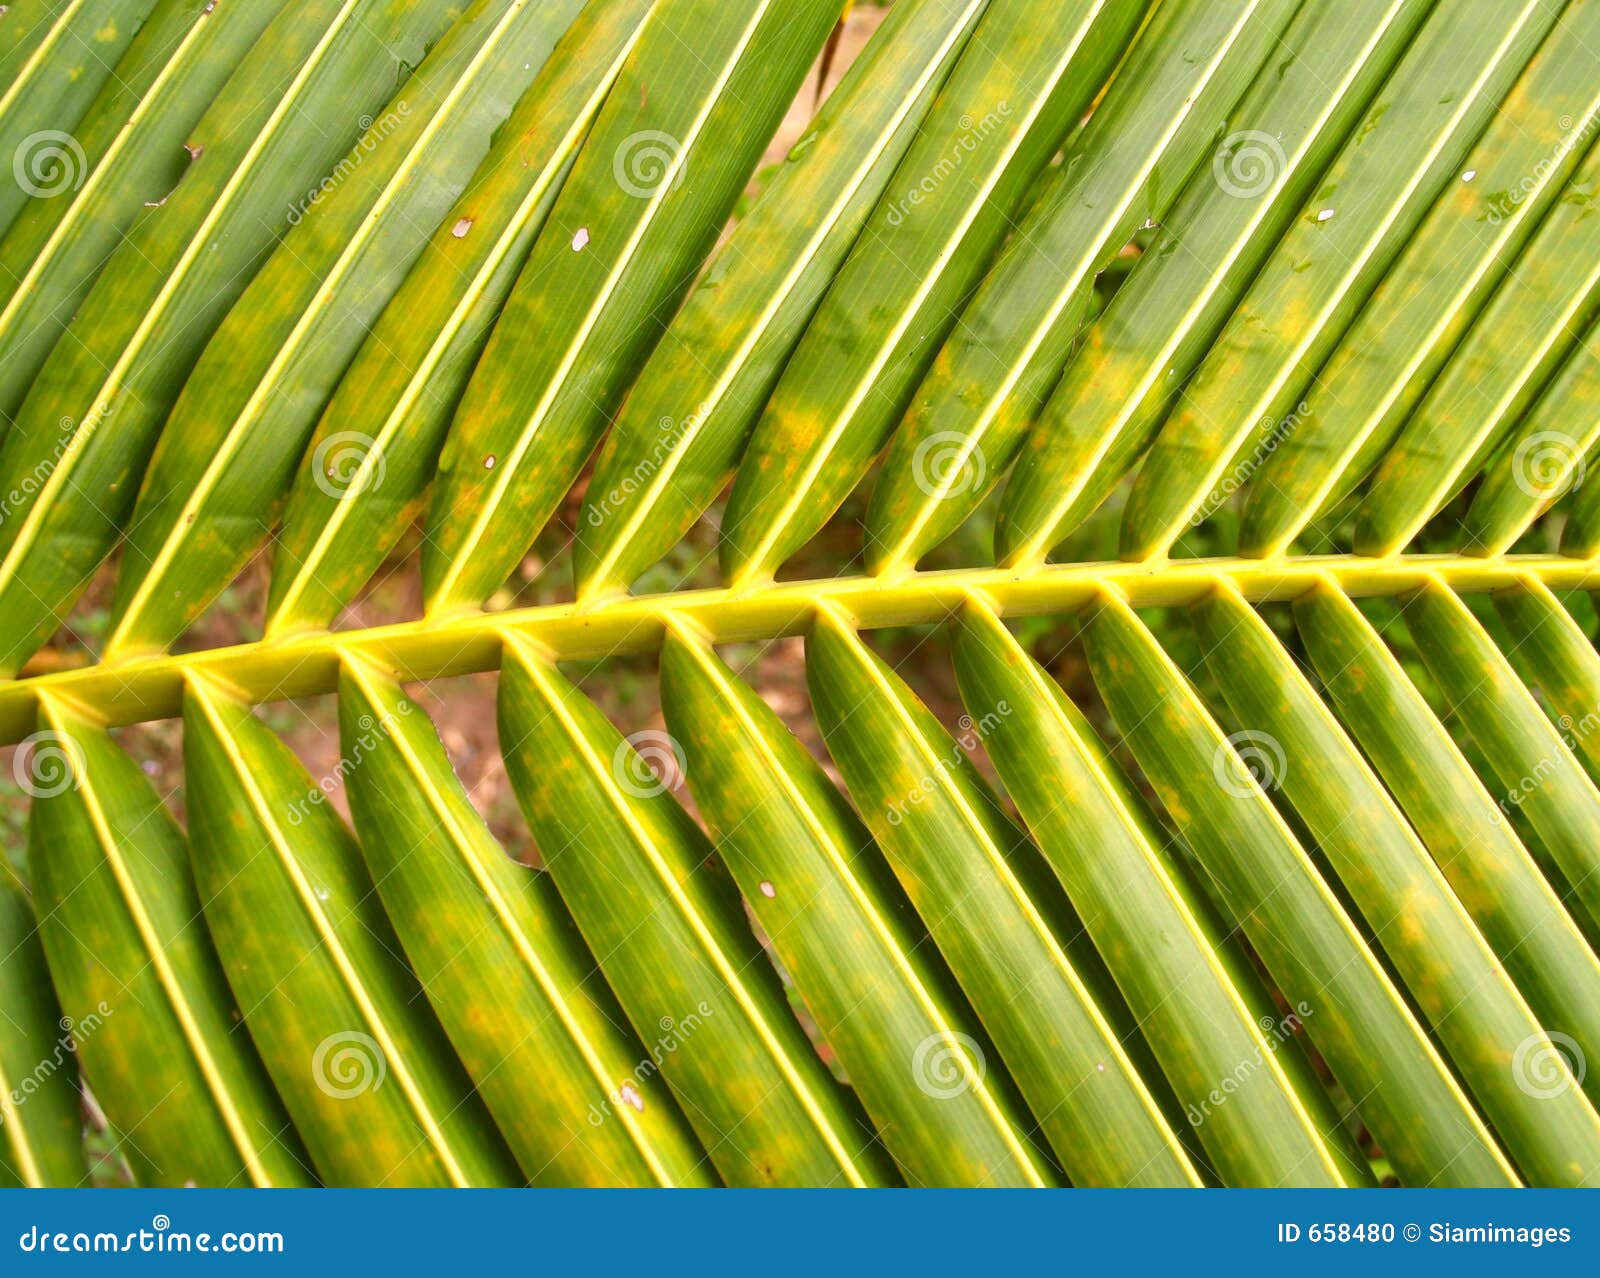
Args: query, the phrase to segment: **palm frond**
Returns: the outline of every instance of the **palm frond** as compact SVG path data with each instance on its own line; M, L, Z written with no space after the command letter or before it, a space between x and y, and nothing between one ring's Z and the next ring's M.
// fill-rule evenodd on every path
M1390 0L1352 8L1286 0L898 0L886 14L826 0L344 0L212 6L192 0L77 0L0 18L0 142L19 155L63 119L65 183L39 173L0 204L0 725L29 817L0 894L0 1178L29 1186L108 1178L84 1159L84 1124L106 1125L118 1165L146 1185L1597 1185L1600 1174L1600 745L1595 378L1598 0ZM448 713L491 714L475 675L493 671L501 807L464 766ZM332 768L314 776L280 702L325 725ZM160 723L182 747L181 786L141 758ZM853 58L818 108L809 75ZM397 574L412 604L397 614L374 581ZM795 144L762 164L788 112ZM640 687L661 716L618 709ZM92 75L70 48L101 39Z

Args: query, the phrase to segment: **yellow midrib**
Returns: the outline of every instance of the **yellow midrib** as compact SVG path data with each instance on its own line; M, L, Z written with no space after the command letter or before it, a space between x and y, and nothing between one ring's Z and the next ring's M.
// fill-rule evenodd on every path
M943 622L975 591L1005 616L1068 615L1082 611L1100 589L1114 588L1139 607L1169 607L1201 598L1220 580L1231 582L1253 603L1291 600L1329 579L1353 597L1396 597L1440 578L1461 594L1507 589L1530 577L1558 590L1600 589L1600 554L1582 560L1549 554L1519 555L1410 554L1384 559L1337 554L1255 559L1238 557L1144 562L1110 561L1053 564L1020 570L986 567L910 573L888 581L862 576L775 583L747 595L720 587L641 596L617 595L584 607L565 602L497 613L475 612L448 622L407 621L349 631L323 631L180 654L139 657L112 668L99 663L0 683L0 744L14 744L32 731L38 696L58 693L112 727L181 715L183 686L190 677L214 678L254 703L334 692L338 660L344 655L369 656L382 667L400 670L407 681L490 671L500 666L500 633L513 632L563 660L654 651L667 620L682 616L715 642L765 640L801 633L819 605L833 601L846 609L861 629Z

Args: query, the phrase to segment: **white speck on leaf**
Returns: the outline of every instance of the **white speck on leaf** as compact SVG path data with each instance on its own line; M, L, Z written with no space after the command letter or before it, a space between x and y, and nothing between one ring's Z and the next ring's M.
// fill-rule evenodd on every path
M573 251L580 252L589 244L590 240L589 232L587 228L580 228L571 241Z
M1335 210L1331 207L1320 210L1316 215L1316 221L1320 223L1330 220L1335 214Z
M464 238L472 227L473 223L473 219L469 217L461 217L452 227L451 233L454 238Z
M776 894L775 886L769 881L762 881L759 885L759 889L762 895L770 899L775 898Z

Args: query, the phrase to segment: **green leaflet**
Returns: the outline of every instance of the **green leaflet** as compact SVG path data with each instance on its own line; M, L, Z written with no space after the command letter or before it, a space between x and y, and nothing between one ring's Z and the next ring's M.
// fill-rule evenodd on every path
M1299 632L1335 709L1503 963L1545 1028L1573 1038L1588 1060L1600 1049L1600 963L1573 918L1394 655L1352 601L1329 582L1296 600L1294 609ZM1600 1083L1591 1070L1585 1082L1591 1099L1600 1100Z
M310 204L291 216L292 228L225 319L190 375L152 458L128 532L103 661L114 662L167 647L234 577L272 527L309 433L344 367L489 148L490 137L534 78L579 6L578 0L476 0L430 53ZM330 484L327 459L311 463Z
M981 1030L869 835L821 769L772 711L697 638L671 631L662 654L662 696L669 726L682 742L689 785L717 837L717 849L850 1080L911 1186L1047 1184L1052 1173L1030 1141L1032 1123Z
M84 156L80 185L57 198L30 201L0 242L0 419L10 422L55 342L123 237L145 208L158 205L180 181L192 158L183 146L197 121L286 0L215 5L211 0L161 0L74 131Z
M1132 0L993 0L924 121L921 134L897 170L845 265L836 277L765 409L740 466L723 524L722 570L736 587L767 579L824 524L867 470L1027 197L1034 181L1094 97L1132 36L1145 6Z
M9 85L17 80L26 61L48 37L55 21L71 0L19 0L7 5L0 24L0 81Z
M1303 5L1283 38L1288 61L1273 60L1229 117L1227 133L1212 156L1210 177L1202 169L1189 183L1104 314L1095 321L1022 447L997 512L994 552L1002 564L1036 565L1106 499L1148 443L1188 378L1302 206L1315 182L1403 54L1435 0L1392 0L1358 8L1314 3Z
M1460 543L1465 553L1487 557L1505 554L1534 521L1569 491L1573 492L1570 514L1561 542L1563 553L1593 555L1600 545L1593 513L1600 485L1584 483L1595 445L1600 439L1600 317L1596 317L1575 341L1567 360L1540 394L1536 403L1484 466L1481 483L1462 521Z
M538 655L510 637L500 680L499 725L508 770L546 867L641 1039L661 1044L664 1032L680 1039L672 1050L657 1050L605 1100L604 1114L623 1104L648 1111L663 1079L680 1101L723 1179L732 1186L894 1184L894 1170L846 1092L830 1077L786 1005L782 987L747 925L737 892L720 869L709 863L711 845L667 790L682 779L676 741L649 729L624 739L589 701Z
M1222 490L1241 481L1260 464L1251 447L1259 437L1282 450L1309 436L1311 428L1296 403L1408 243L1426 253L1428 244L1411 238L1436 196L1459 171L1459 163L1562 11L1560 0L1518 0L1511 12L1504 0L1457 0L1437 8L1305 206L1300 220L1287 231L1201 364L1141 466L1124 511L1119 552L1125 560L1143 560L1166 552L1196 516L1211 512ZM1397 359L1412 353L1404 342L1394 344Z
M76 188L84 179L85 151L75 133L83 115L154 7L158 0L70 0L48 15L19 13L16 20L38 19L40 29L26 38L29 48L17 48L0 68L0 155L10 160L12 180L0 181L0 234L9 228L30 199L53 200Z
M1200 1186L1202 1173L1174 1132L1159 1077L1141 1077L1138 1039L1109 985L1092 966L1092 951L1069 955L1063 938L1073 934L1071 914L1027 837L1011 822L958 743L830 608L818 613L807 647L808 684L818 724L861 814L984 1023L1072 1183Z
M439 464L423 558L424 589L430 616L477 607L507 579L572 483L701 264L838 15L837 0L759 0L731 6L723 0L661 0L642 41L624 69L507 301L459 406Z
M1067 147L1063 173L1025 217L932 365L894 436L872 496L866 524L866 564L874 574L904 571L960 526L994 487L1067 361L1094 294L1094 281L1142 225L1161 222L1265 59L1284 57L1280 39L1300 0L1199 0L1159 7L1080 136Z
M1401 549L1472 478L1570 353L1569 367L1551 396L1540 400L1536 417L1571 410L1564 401L1582 385L1573 379L1587 363L1579 346L1600 305L1600 222L1585 195L1579 200L1559 199L1545 217L1529 247L1512 266L1499 292L1480 310L1473 327L1379 464L1357 517L1356 544L1362 554L1387 555ZM1594 436L1595 422L1581 418L1533 445L1554 445L1521 479L1532 501L1517 504L1531 516L1561 492ZM1594 190L1600 179L1600 155L1593 155L1569 186L1567 195ZM1353 478L1368 471L1374 450L1365 463L1358 457L1347 474Z
M344 664L340 687L341 740L345 757L352 759L350 795L366 858L387 912L441 1022L532 1185L712 1185L702 1150L671 1096L655 1095L642 1110L618 1103L596 1122L600 1107L650 1054L626 1029L624 1018L547 876L514 863L483 827L426 716L384 673L360 660Z
M462 198L443 220L343 376L301 460L276 548L266 630L272 636L325 626L372 575L417 514L450 419L492 325L569 172L571 164L621 69L647 27L658 0L590 0L555 48L543 72L512 112Z
M673 547L723 488L760 412L820 302L902 159L988 0L909 0L897 4L732 235L712 260L697 287L645 365L604 444L587 492L573 559L581 597L588 599L624 588Z
M1296 1009L1306 1031L1405 1183L1420 1185L1510 1185L1518 1178L1426 1033L1309 856L1264 792L1281 766L1268 742L1244 732L1227 738L1184 677L1131 608L1122 599L1103 595L1088 625L1089 658L1095 682L1167 813L1200 860L1229 915L1237 919L1268 972Z
M1263 619L1233 589L1221 588L1191 610L1208 665L1242 728L1235 736L1260 742L1283 761L1268 779L1298 814L1367 923L1406 989L1509 1153L1531 1184L1576 1186L1600 1184L1600 1119L1550 1040L1403 813ZM1540 1054L1556 1063L1548 1088L1533 1089L1512 1062L1518 1052Z
M12 879L8 861L4 878L0 878L0 1007L4 1008L0 1041L0 1187L77 1186L88 1180L83 1157L80 1105L72 1029L62 1018L36 930L33 906ZM66 777L62 761L47 742L32 745L32 775L49 789Z
M1497 805L1509 818L1514 810L1527 824L1547 874L1591 930L1600 926L1600 791L1482 625L1449 586L1435 581L1406 599L1402 615L1451 712L1476 741L1490 774L1483 779L1493 790Z
M184 718L184 761L189 784L191 852L206 919L248 1029L323 1179L329 1185L445 1186L515 1184L522 1178L429 1009L377 899L355 842L326 801L326 792L246 706L198 680L187 687Z
M273 247L294 200L321 181L354 140L362 114L379 113L408 66L421 61L423 47L445 26L452 7L446 0L307 0L280 14L188 137L196 158L163 206L145 211L106 266L41 370L0 453L0 488L20 498L0 528L0 610L9 620L0 648L0 673L13 673L63 617L116 537L164 418L205 341Z
M1495 593L1492 599L1513 641L1503 649L1529 689L1537 689L1538 699L1567 745L1595 782L1600 783L1600 659L1591 640L1550 589L1532 578L1524 578L1515 588Z
M1507 481L1521 493L1531 486L1541 501L1575 486L1569 508L1569 519L1561 538L1562 554L1586 559L1600 553L1600 482L1584 483L1594 441L1591 431L1596 420L1596 402L1600 397L1600 321L1596 322L1530 421L1548 420L1562 424L1554 429L1554 438L1536 431L1519 440L1502 455L1469 512L1467 531L1474 531L1479 502L1485 503L1482 514L1487 524L1488 502ZM1557 466L1546 470L1553 452Z
M984 728L983 744L1128 1003L1223 1183L1231 1185L1361 1185L1371 1182L1370 1170L1348 1137L1292 1033L1295 1019L1281 1015L1206 901L1193 888L1131 786L1081 713L982 603L974 601L960 614L955 639L955 662L969 719ZM1224 1093L1242 1062L1249 1062L1250 1086Z
M1250 554L1273 554L1384 459L1356 524L1360 552L1383 556L1403 546L1453 490L1462 467L1470 465L1530 376L1559 357L1562 324L1600 275L1570 267L1600 246L1581 209L1556 202L1600 122L1600 92L1594 83L1592 46L1600 39L1600 4L1571 5L1487 127L1318 377L1300 421L1266 462L1252 495L1240 545ZM1486 373L1473 354L1491 331L1497 348L1494 371ZM1600 179L1600 160L1578 174L1579 185Z
M64 1011L72 1019L83 1070L117 1137L117 1147L140 1185L292 1186L312 1183L310 1164L256 1053L204 924L183 835L139 767L107 735L61 702L41 700L40 734L65 762L60 788L33 802L29 862L42 917L40 934Z

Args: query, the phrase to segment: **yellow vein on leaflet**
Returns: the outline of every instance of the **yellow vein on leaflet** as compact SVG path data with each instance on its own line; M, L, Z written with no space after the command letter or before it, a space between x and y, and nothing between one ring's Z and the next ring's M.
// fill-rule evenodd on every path
M51 28L27 59L14 80L0 96L0 116L8 111L22 92L34 74L44 63L86 0L71 0L52 24Z
M1429 146L1390 200L1387 211L1351 258L1347 269L1310 320L1303 327L1303 334L1280 363L1278 370L1249 412L1235 415L1241 426L1235 428L1227 446L1219 450L1203 476L1189 488L1192 494L1181 512L1171 513L1166 524L1148 531L1140 540L1138 558L1155 559L1165 555L1189 525L1189 518L1218 484L1231 465L1240 439L1260 422L1267 409L1324 330L1326 323L1357 284L1362 273L1429 172L1430 167L1451 142L1463 119L1470 114L1485 85L1499 72L1509 49L1514 47L1538 7L1537 0L1528 0L1516 22L1512 23Z
M57 222L20 279L12 296L0 310L0 335L4 335L26 301L30 299L39 277L52 261L94 193L120 154L134 137L141 121L153 112L169 82L177 76L194 44L202 37L210 9L199 15L148 88L93 170L74 194L69 206Z
M909 569L916 542L939 505L966 473L967 462L979 448L989 429L1069 305L1080 295L1103 247L1098 241L1087 241L1079 259L1061 269L1068 285L1059 290L980 410L973 424L966 430L950 462L937 468L929 493L899 539L884 552L879 572L883 576L897 576ZM1216 49L1205 68L1163 130L1150 144L1144 160L1104 217L1104 225L1111 225L1136 201L1204 91L1222 69L1242 33L1252 21L1264 0L1251 0Z
M1413 1032L1413 1039L1485 1148L1513 1185L1522 1183L1433 1042L1420 1024L1338 899L1276 806L1257 789L1263 815L1275 828L1287 848L1291 848L1308 885L1325 906L1335 924L1397 1014L1401 1023ZM1113 612L1123 624L1141 636L1186 711L1196 722L1206 724L1220 740L1222 732L1186 677L1120 592L1110 589L1101 594L1101 606Z
M1322 141L1322 131L1343 105L1345 96L1357 84L1409 0L1392 0L1389 10L1326 99L1324 108L1307 128L1298 148L1273 170L1271 184L1252 214L1201 290L1196 293L1171 330L1168 339L1147 361L1146 370L1103 428L1098 446L1075 476L1066 478L1059 497L1033 534L1008 555L1004 562L1011 566L1030 567L1045 563L1059 524L1156 384L1167 374L1173 356L1223 286L1229 272L1261 226L1273 212L1276 196L1293 178L1306 155Z
M1129 831L1143 861L1175 912L1180 916L1204 957L1207 971L1228 1002L1285 1095L1330 1176L1346 1186L1350 1183L1329 1151L1325 1135L1305 1107L1303 1098L1277 1056L1277 1044L1269 1041L1214 950L1204 939L1204 932L1188 901L1174 886L1169 867L1161 861L1140 828L1140 823L1124 802L1122 787L1116 784L1101 764L1099 751L1089 748L1074 723L1056 710L1055 695L1059 690L1050 687L1040 666L1024 653L983 595L972 594L968 606L983 617L985 625L1003 634L1008 647L1021 657L1016 666L1037 694L1036 703L1075 745L1082 763L1098 783L1099 792L1116 812L1122 825Z
M1071 964L1039 910L1016 877L1015 872L958 785L941 787L981 846L997 881L1012 899L1028 929L1034 934L1063 982L1090 1021L1108 1053L1117 1063L1123 1075L1135 1082L1140 1105L1162 1135L1168 1149L1196 1187L1203 1183L1193 1166L1192 1160L1155 1102L1100 1007ZM864 659L859 634L838 608L824 603L817 611L819 621L833 626L843 634L856 664L893 712L903 737L925 761L931 775L938 775L945 762L931 749L896 692L875 663Z
M387 444L396 436L427 387L430 377L533 215L577 152L622 69L649 24L648 16L622 45L604 76L600 77L567 131L563 134L537 182L532 185L499 236L467 291L461 296L375 436L373 445L364 450L348 488L357 493L365 491L384 455ZM276 619L295 616L295 606L311 585L345 521L355 512L357 502L334 502L327 518L268 622L265 637L277 638Z

